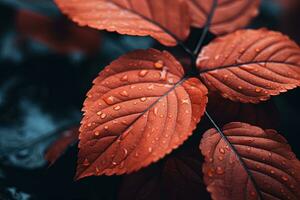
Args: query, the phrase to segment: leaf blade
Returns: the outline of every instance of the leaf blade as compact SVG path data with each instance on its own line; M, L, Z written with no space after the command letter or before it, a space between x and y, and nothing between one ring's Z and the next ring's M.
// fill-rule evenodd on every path
M140 50L129 53L121 57L113 62L102 71L96 79L92 88L88 93L88 97L84 104L85 115L82 121L79 147L80 147L77 172L77 178L81 178L85 176L107 174L105 175L130 173L155 162L176 148L191 135L193 130L203 114L207 100L207 90L198 79L194 78L185 79L183 69L179 62L166 51L163 52L153 49L147 50Z
M258 199L258 193L264 199L298 199L300 195L299 191L300 185L300 163L292 151L286 140L274 130L269 129L265 130L245 123L234 122L228 124L223 127L223 133L228 141L236 150L231 149L225 139L214 129L208 130L204 135L200 145L200 149L205 157L205 163L203 167L204 178L208 191L212 193L212 199ZM250 174L255 182L250 182L249 176L246 172L246 169ZM238 161L241 159L244 165Z
M76 22L81 25L86 25L100 30L115 31L121 34L135 35L140 36L151 36L163 44L169 46L175 46L179 40L185 40L189 34L190 18L186 13L188 13L188 7L184 1L176 0L156 0L152 1L148 0L129 0L125 1L119 0L110 0L112 1L104 0L77 0L76 2L68 0L55 0L56 3L61 10ZM168 9L175 11L173 12L167 12Z
M300 49L297 44L292 41L287 37L277 32L269 31L265 29L257 30L245 30L237 31L231 34L216 39L204 48L198 57L197 66L200 72L200 76L210 89L221 93L223 97L228 98L234 101L240 101L244 103L258 103L269 99L270 97L294 88L300 85Z
M255 17L258 13L259 3L260 5L260 0L242 0L244 1L236 0L218 0L216 9L213 17L211 22L210 31L217 35L221 35L227 33L229 33L247 25L251 19ZM196 27L202 27L204 26L210 11L212 5L214 0L187 0L190 10L192 21L192 25Z

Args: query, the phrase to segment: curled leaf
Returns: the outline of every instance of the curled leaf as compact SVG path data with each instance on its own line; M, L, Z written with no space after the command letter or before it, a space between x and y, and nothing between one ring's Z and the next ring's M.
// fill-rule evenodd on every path
M120 57L104 69L94 81L94 85L88 93L88 97L84 103L84 116L80 130L79 154L77 172L77 178L81 178L85 176L107 174L105 175L130 173L148 165L160 159L183 143L192 133L204 112L207 101L207 90L203 84L196 78L184 78L183 68L177 60L166 51L161 52L153 49L135 51Z
M190 20L188 13L188 7L185 1L179 0L129 0L125 1L121 0L55 0L55 1L63 13L67 14L71 19L81 25L86 25L100 30L115 31L121 34L144 36L150 36L156 39L163 44L169 46L173 46L177 44L177 40L185 40L189 34Z
M293 152L285 139L274 130L270 129L265 130L245 123L235 122L227 124L223 128L223 135L219 133L216 129L210 129L204 135L200 145L200 149L205 157L205 163L203 166L204 180L208 190L211 194L213 200L236 200L267 199L291 199L296 200L300 198L300 163Z
M281 93L294 88L300 85L300 49L298 45L285 36L280 33L266 30L265 28L258 30L241 30L216 39L208 45L204 47L198 57L197 64L201 77L211 91L218 91L223 97L228 98L234 101L239 101L245 103L258 103L269 99L273 95L277 95Z
M61 137L56 140L47 150L45 154L45 159L51 164L49 165L53 165L56 161L66 150L69 146L75 143L78 139L79 131L78 132L78 127L73 127L75 128L72 128L63 132Z
M260 2L260 0L216 0L217 2L213 13L212 20L210 26L210 31L215 34L219 35L220 34L228 33L236 30L247 25L251 19L257 15ZM192 20L192 24L197 27L203 27L205 24L209 15L211 14L213 5L215 0L187 0L190 10Z

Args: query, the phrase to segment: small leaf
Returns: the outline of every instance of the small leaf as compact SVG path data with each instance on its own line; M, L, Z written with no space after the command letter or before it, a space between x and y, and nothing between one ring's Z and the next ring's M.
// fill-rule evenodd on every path
M53 165L56 161L66 150L69 146L75 143L78 139L79 131L78 132L78 127L73 127L75 128L72 128L63 132L61 137L56 140L47 150L45 154L45 159L51 164L49 165Z
M213 14L213 16L210 27L211 32L218 35L231 32L236 30L247 25L251 19L257 15L260 2L260 0L216 0L217 4ZM193 25L197 27L203 27L207 21L207 17L210 15L211 9L215 0L187 0L190 9L192 21Z
M295 200L300 199L300 163L292 151L286 140L274 130L270 129L264 130L258 127L243 123L237 122L227 124L223 128L223 136L215 129L208 130L204 135L200 145L200 149L205 157L205 163L203 166L204 180L207 186L207 190L211 193L213 200L240 200L263 199L291 199Z
M294 88L300 85L300 49L297 44L292 41L287 37L277 32L269 31L264 28L259 30L241 30L216 39L204 48L198 57L197 64L201 77L211 91L218 91L223 97L228 98L234 101L239 101L245 103L258 103L269 99L273 95L277 95L281 93Z
M121 0L55 0L55 1L63 13L67 14L71 19L81 25L86 25L100 30L115 31L121 34L144 36L150 36L156 39L163 44L169 46L173 46L177 44L177 40L185 40L189 34L190 20L188 13L188 7L185 1L179 0L129 0L125 1Z
M183 68L177 60L166 51L161 52L154 49L147 50L138 50L127 54L117 59L104 69L94 81L94 85L88 93L83 110L85 111L80 130L80 147L77 171L77 178L81 178L92 175L105 175L130 173L148 165L160 159L183 143L192 133L204 112L207 101L207 90L203 84L196 78L184 78Z

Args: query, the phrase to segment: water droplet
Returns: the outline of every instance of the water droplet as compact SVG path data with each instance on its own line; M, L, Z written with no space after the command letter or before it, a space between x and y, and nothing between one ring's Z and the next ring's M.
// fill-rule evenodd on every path
M154 114L157 115L158 113L158 108L156 106L154 109Z
M101 119L107 118L105 117L108 116L104 113L102 113L100 117L101 117Z
M241 48L239 51L239 53L241 53L245 52L245 48Z
M150 154L152 151L152 147L149 147L148 150Z
M92 95L90 94L87 95L88 98L92 98Z
M220 57L220 55L217 55L213 58L216 60L218 60Z
M117 165L117 163L113 161L112 163L113 165Z
M240 59L236 59L236 63L239 64L244 62Z
M208 174L209 177L212 177L214 174L214 170L213 169L209 169L207 174Z
M130 96L129 95L128 92L124 90L125 91L120 92L120 95L126 97Z
M141 70L139 73L140 78L141 77L144 77L148 72L148 70Z
M190 101L189 103L189 99L182 99L181 102L183 104L188 104L189 106Z
M104 99L104 101L109 105L113 104L115 99L113 96L110 96Z
M282 180L287 181L288 181L288 177L284 176L282 176Z
M135 105L138 103L135 101L132 103Z
M139 153L137 152L135 152L134 156L137 157L139 156Z
M238 86L238 89L242 90L244 88L242 86Z
M270 173L273 174L276 172L273 170L271 170Z
M262 91L262 89L260 88L256 88L255 91L256 92L258 93Z
M167 67L163 67L162 71L160 73L160 80L166 80L167 76L167 72L168 68Z
M108 126L104 126L104 129L107 130L110 128Z
M92 124L90 123L89 122L87 126L90 127L91 127Z
M154 89L154 85L152 84L150 84L147 88L150 90Z
M128 150L125 148L123 149L124 155L125 157L128 153Z
M261 51L261 49L257 48L255 50L257 53Z
M100 111L96 113L98 114L97 115L99 116L103 113Z
M94 134L95 136L99 136L100 134L100 132L99 131L95 131Z
M120 110L121 106L118 105L113 108L113 109L117 111L118 110Z
M144 102L148 99L146 97L142 97L141 99L140 97L140 101Z
M154 67L158 69L159 69L163 68L164 64L165 63L161 60L158 60L158 61L154 63Z
M217 174L221 175L221 174L225 173L224 172L223 168L218 166L216 169Z
M128 80L128 76L127 75L123 75L125 76L121 77L121 81L127 81Z
M225 150L223 148L219 148L219 152L223 154L225 154Z
M100 173L100 171L98 167L95 168L96 175L99 175Z
M89 166L90 164L87 158L86 157L83 163L83 166Z
M162 114L161 113L160 118L163 118L165 116Z

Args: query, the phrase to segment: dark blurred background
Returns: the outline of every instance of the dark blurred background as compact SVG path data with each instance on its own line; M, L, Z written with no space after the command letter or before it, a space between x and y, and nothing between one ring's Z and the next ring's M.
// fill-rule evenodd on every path
M45 152L53 142L66 130L79 124L81 117L81 108L87 91L92 86L92 81L103 68L110 62L126 52L136 49L154 47L160 49L167 49L148 37L131 37L79 27L62 15L51 0L0 0L0 173L0 200L63 199L73 200L78 199L99 200L128 199L146 199L154 193L168 191L168 186L162 184L170 184L169 169L171 168L173 178L177 176L177 172L172 164L175 159L185 162L182 158L182 150L177 150L165 159L151 167L142 171L148 178L136 178L144 175L137 174L132 177L90 177L76 182L72 181L75 173L77 149L75 144L50 168L44 158ZM261 109L260 114L255 120L264 128L275 128L288 139L294 152L300 157L299 105L300 93L299 88L273 98L270 103L260 105L256 107L252 105L234 105L224 100L224 107L228 103L232 106L242 106L242 110L249 110ZM254 28L265 27L285 33L300 45L300 0L264 0L260 9L260 14L249 27ZM213 105L220 100L216 97L210 101L209 111L221 123L225 118L229 120L252 121L239 112L239 117L225 116L227 112ZM210 126L203 120L194 134L182 149L197 146L202 133ZM199 170L199 174L190 176L196 179L196 189L199 180L199 188L203 187L201 180L201 158L197 158L199 167L193 170ZM188 43L193 45L201 33L201 30L194 30ZM132 183L136 181L144 188L134 189L135 185L128 188L127 179ZM203 197L198 199L208 199L204 191L198 191ZM178 55L180 51L175 47L172 52ZM131 194L121 195L124 191ZM210 34L209 39L215 37ZM183 169L184 174L188 169Z

